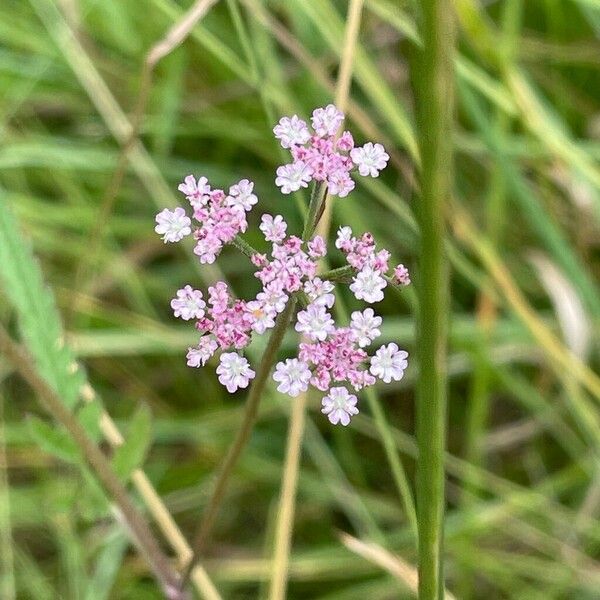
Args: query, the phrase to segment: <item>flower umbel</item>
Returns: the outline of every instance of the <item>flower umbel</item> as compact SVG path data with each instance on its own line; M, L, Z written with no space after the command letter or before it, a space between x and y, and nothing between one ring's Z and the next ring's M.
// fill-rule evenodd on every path
M192 234L195 241L194 253L202 264L214 262L226 245L233 245L247 256L261 287L255 297L248 300L236 297L227 283L220 281L202 291L185 284L171 301L174 316L185 321L193 320L199 335L197 345L187 348L187 366L198 368L218 360L216 371L219 382L231 393L247 388L256 375L244 353L254 337L274 332L281 335L282 312L292 316L292 301L300 305L295 322L295 331L303 335L294 356L278 362L272 376L280 392L295 398L312 386L322 392L321 410L332 424L348 425L352 417L358 413L356 392L381 380L385 383L401 380L407 365L407 353L392 342L372 352L368 348L381 334L384 319L369 307L352 312L349 324L338 326L331 314L335 301L336 285L346 284L357 299L369 303L382 302L385 288L410 285L410 273L401 263L388 275L391 253L385 249L378 249L370 232L356 237L348 226L339 229L334 246L344 254L347 265L318 275L318 262L327 255L328 241L317 235L310 237L310 230L319 213L313 208L313 220L306 225L302 238L288 233L288 225L282 215L262 214L259 226L267 246L256 251L240 235L248 229L248 215L258 202L253 182L243 178L226 191L212 188L207 178L188 175L178 188L190 204L191 217L182 207L162 210L156 217L156 231L166 243L177 242ZM381 144L369 142L357 148L349 131L340 131L345 116L332 104L313 110L311 127L296 115L282 118L274 129L275 136L292 155L292 163L278 167L276 182L284 195L307 187L309 182L326 187L329 194L345 197L355 186L351 173L377 177L390 158ZM315 191L312 198L325 197L324 190ZM267 374L263 368L258 381Z

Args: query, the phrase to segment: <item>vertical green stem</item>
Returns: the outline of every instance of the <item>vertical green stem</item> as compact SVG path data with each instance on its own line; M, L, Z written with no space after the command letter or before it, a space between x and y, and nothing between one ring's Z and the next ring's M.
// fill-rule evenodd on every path
M446 356L448 281L446 261L444 255L444 211L451 193L452 152L451 147L453 92L453 9L451 0L422 0L421 5L421 25L423 45L417 52L412 72L416 96L416 111L421 161L420 182L421 196L418 208L420 231L418 348L420 371L417 392L417 438L419 449L417 480L417 507L419 538L419 600L441 600L443 596L443 562L442 558L444 515L444 472L443 461L446 426Z

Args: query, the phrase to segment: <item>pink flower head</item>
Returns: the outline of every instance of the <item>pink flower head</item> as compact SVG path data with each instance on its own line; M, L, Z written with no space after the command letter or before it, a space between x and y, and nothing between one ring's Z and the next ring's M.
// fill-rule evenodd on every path
M324 341L329 333L334 330L334 322L330 315L326 310L325 306L314 303L311 303L305 311L300 311L297 316L297 322L295 327L296 331L303 333L313 340L317 340Z
M325 256L327 250L325 241L320 235L316 235L312 240L308 242L308 253L311 258L320 258Z
M259 228L262 231L266 241L277 242L281 242L285 237L287 228L287 224L281 215L277 215L274 217L269 214L262 214L261 221Z
M204 309L206 305L201 291L192 289L191 285L186 285L185 287L177 291L177 296L171 302L171 307L174 311L174 316L181 318L186 321L192 319L201 319L205 313Z
M165 209L156 215L155 219L157 224L155 228L155 232L162 236L164 243L172 242L171 243L179 241L191 233L191 220L187 216L183 208L177 207L172 211Z
M227 206L238 207L246 211L250 211L254 205L258 202L257 196L253 193L254 183L249 181L248 179L242 179L236 184L230 187L229 194L226 200Z
M280 140L281 146L286 149L296 145L302 145L308 142L310 138L310 134L306 122L301 119L296 115L294 115L290 118L283 116L273 130L276 138Z
M304 291L310 299L312 304L322 305L331 309L335 301L335 297L333 293L334 285L328 280L323 281L319 277L315 277L305 282L304 287Z
M178 187L178 190L184 194L194 209L204 206L208 200L208 195L210 192L210 186L206 177L200 177L196 183L196 181L193 175L188 175Z
M357 401L357 397L349 393L345 387L332 387L329 392L322 400L322 413L326 415L333 425L340 423L345 427L349 424L352 416L358 414L360 410L356 407Z
M213 356L218 347L217 342L211 336L203 336L196 347L192 347L188 348L187 357L187 365L196 368L205 365L208 360Z
M335 136L344 120L344 114L336 108L332 103L323 108L318 108L313 111L311 120L313 128L318 136Z
M402 264L400 264L394 268L394 281L400 285L406 286L410 285L411 281L409 272L407 268Z
M247 387L250 380L255 377L255 372L249 366L247 359L234 352L223 353L220 358L220 363L216 370L218 377L220 383L225 386L228 392L233 393L238 389Z
M375 339L381 335L380 327L382 323L382 318L374 314L373 308L368 308L363 311L356 311L351 314L351 328L357 342L361 348L369 345Z
M295 397L308 389L308 385L311 378L311 374L307 364L300 361L295 359L286 359L285 362L280 362L276 365L276 369L273 375L273 380L279 383L277 390L290 396Z

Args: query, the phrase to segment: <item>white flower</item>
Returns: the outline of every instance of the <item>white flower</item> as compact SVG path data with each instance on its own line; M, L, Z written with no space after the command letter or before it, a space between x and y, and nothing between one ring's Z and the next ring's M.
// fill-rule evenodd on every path
M206 177L200 177L197 183L193 175L188 175L185 179L183 183L178 186L178 190L185 194L193 208L198 208L205 205L208 200L208 195L210 192L210 186Z
M229 194L226 199L226 201L228 206L241 207L246 211L250 211L254 205L258 202L258 198L253 192L254 183L249 181L248 179L242 179L236 184L230 187Z
M273 130L276 138L280 140L281 146L284 148L289 148L295 145L302 145L309 141L310 135L306 122L298 117L297 115L294 115L290 118L283 116Z
M200 319L204 316L206 304L203 299L203 293L199 290L194 290L190 285L186 285L185 287L177 291L177 297L172 299L171 303L171 307L174 311L174 316L179 317L186 321L193 318Z
M363 311L356 311L351 314L351 322L350 326L356 337L356 339L360 347L368 346L374 339L381 335L379 327L382 323L382 319L380 316L376 316L372 308L367 308Z
M274 217L269 214L263 214L261 218L261 223L258 228L262 231L266 241L279 242L285 238L287 228L287 224L281 215L277 215Z
M278 167L276 172L277 176L275 181L276 185L280 187L282 193L287 194L298 190L302 187L306 188L311 180L312 174L312 170L307 164L302 161L296 161L293 163Z
M186 214L183 208L177 207L172 211L165 209L156 215L155 219L157 224L155 228L155 232L162 236L163 242L178 242L186 236L191 234L191 220Z
M398 381L402 379L404 372L408 365L407 361L408 353L399 349L396 343L391 343L387 345L380 347L371 359L370 371L372 375L380 378L386 383L390 383L392 379Z
M336 108L332 103L323 108L318 108L313 111L311 120L313 128L319 136L332 136L336 134L344 119L344 114Z
M295 358L293 359L286 359L285 362L280 362L276 365L276 369L272 379L280 384L276 387L279 392L285 393L293 397L297 396L308 389L308 385L311 375L308 365Z
M353 235L352 229L348 226L343 226L338 229L337 236L335 244L336 248L341 249L345 246L351 243Z
M330 314L326 311L326 307L315 303L308 304L307 309L298 313L295 328L297 332L304 333L313 340L324 341L329 333L335 331L334 322Z
M233 393L239 388L246 388L250 380L255 377L255 372L249 366L247 359L234 352L223 353L220 358L220 363L217 368L216 371L220 383L225 386L228 392Z
M322 413L327 415L330 422L334 425L341 422L342 426L347 426L350 422L351 416L358 414L360 410L356 407L357 397L349 393L347 389L343 387L334 387L329 390L329 394L322 399Z
M384 296L382 290L386 287L387 283L385 279L381 276L379 272L368 266L359 271L353 279L353 283L349 287L357 299L362 299L369 303L373 303L381 301Z
M257 294L257 300L261 302L265 306L271 307L278 313L283 312L288 300L288 295L283 292L276 282L273 282L266 285L263 291Z
M262 335L267 329L274 327L277 313L273 307L265 303L258 300L254 300L246 303L246 307L250 313L253 319L252 328L257 333Z
M196 347L192 347L188 348L187 357L187 365L191 367L197 367L204 366L217 349L219 344L210 336L203 336Z
M389 159L389 155L385 151L384 147L378 143L374 144L369 142L361 147L352 149L350 153L351 158L354 164L358 166L359 173L363 176L377 177L380 171L385 168Z
M312 302L313 304L322 305L331 309L335 301L335 297L333 293L334 285L328 280L323 281L318 277L314 277L313 279L305 282L304 287L304 291Z

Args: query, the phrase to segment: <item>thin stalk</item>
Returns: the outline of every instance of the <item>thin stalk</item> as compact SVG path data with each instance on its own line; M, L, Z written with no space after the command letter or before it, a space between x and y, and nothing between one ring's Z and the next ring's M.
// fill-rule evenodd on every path
M419 454L417 474L417 509L419 532L419 600L441 600L443 596L444 458L446 427L447 378L446 361L448 279L444 248L444 215L451 191L452 154L451 139L453 100L453 9L451 0L422 0L421 5L421 24L423 47L417 50L411 70L416 94L416 112L421 162L420 180L421 196L418 207L420 231L418 346L420 362L416 413Z
M22 377L36 392L40 402L49 414L67 430L78 447L86 461L115 503L132 534L139 551L143 555L156 578L162 586L166 596L173 599L185 597L177 593L179 581L178 575L170 563L168 557L164 555L145 519L132 502L125 488L112 469L108 460L99 448L89 437L76 417L66 407L53 389L38 375L33 366L33 360L18 344L13 341L4 328L0 326L0 350L10 361Z
M278 317L249 392L242 423L230 448L221 466L209 501L200 524L195 534L192 546L193 554L184 571L181 583L180 589L184 589L187 584L194 567L198 561L209 539L226 491L230 477L244 448L249 440L269 374L275 361L285 333L291 320L296 302L296 298L292 295L284 310Z
M296 493L303 435L304 431L306 406L309 394L305 392L295 399L292 408L289 419L285 465L282 480L276 527L271 579L268 600L281 600L285 599L288 576L289 558L294 518Z
M318 222L320 216L322 215L327 194L327 186L321 182L315 182L313 185L308 212L306 219L302 236L302 240L306 241L310 239Z

